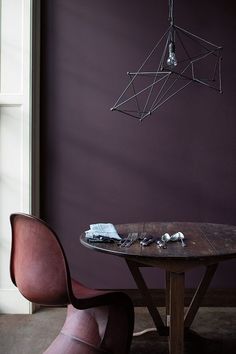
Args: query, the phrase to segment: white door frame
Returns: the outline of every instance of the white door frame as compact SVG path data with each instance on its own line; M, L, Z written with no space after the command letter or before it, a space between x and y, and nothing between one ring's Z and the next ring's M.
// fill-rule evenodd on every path
M9 219L9 215L14 212L23 212L38 215L39 211L39 65L40 1L34 0L0 0L0 21L1 25L0 32L0 313L29 313L33 312L33 306L29 301L25 300L10 280L9 265L11 242L11 233Z

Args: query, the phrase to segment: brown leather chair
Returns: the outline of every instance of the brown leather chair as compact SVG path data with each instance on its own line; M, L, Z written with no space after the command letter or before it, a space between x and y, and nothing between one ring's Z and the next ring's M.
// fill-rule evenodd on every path
M121 354L128 354L132 338L134 318L133 306L129 297L122 292L93 290L72 279L70 273L67 261L61 244L55 232L43 221L35 217L24 214L12 214L10 218L12 230L12 245L10 267L11 279L25 298L34 303L49 306L58 306L67 305L67 316L62 330L44 354L93 354L98 353Z

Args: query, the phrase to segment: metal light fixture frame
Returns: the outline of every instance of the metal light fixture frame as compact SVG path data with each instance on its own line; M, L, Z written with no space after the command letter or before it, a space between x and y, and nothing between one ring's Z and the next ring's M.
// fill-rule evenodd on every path
M222 74L221 70L222 54L223 48L208 41L174 24L173 7L174 9L174 0L169 0L169 27L146 58L138 70L133 72L127 72L129 83L119 97L114 105L110 110L117 111L142 121L149 116L170 99L185 88L192 83L197 83L222 93ZM204 65L204 61L210 58L213 62L213 66L210 77L204 78L197 77L196 66L201 64ZM161 45L165 44L156 70L145 70L145 66L152 60ZM199 53L192 55L184 42L187 40L196 45ZM151 78L151 82L137 89L136 84L137 79L141 80L145 77ZM184 57L179 62L176 46L177 41ZM140 97L145 95L145 99L140 102ZM127 105L133 105L131 110L130 106L127 109Z

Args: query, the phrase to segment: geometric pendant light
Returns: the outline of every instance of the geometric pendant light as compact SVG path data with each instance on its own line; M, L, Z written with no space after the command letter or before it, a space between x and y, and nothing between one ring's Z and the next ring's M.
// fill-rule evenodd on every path
M214 44L174 24L173 8L174 6L173 0L169 0L169 27L149 54L137 71L127 72L128 84L111 109L113 111L117 111L142 121L149 116L170 99L191 84L195 84L202 85L222 93L221 63L222 61L222 47Z

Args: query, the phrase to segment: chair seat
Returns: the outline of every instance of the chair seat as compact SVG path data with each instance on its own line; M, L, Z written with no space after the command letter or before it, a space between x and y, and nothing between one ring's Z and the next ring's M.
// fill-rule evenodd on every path
M13 282L27 299L35 303L53 306L58 306L68 305L67 314L62 330L45 352L45 354L97 354L101 353L114 354L128 354L132 338L134 319L133 305L127 294L121 292L100 290L94 290L71 278L69 267L63 248L57 235L45 222L33 216L25 214L11 214L12 238L11 262L10 266L11 278Z
M73 297L71 298L71 302L73 306L79 309L84 309L92 307L103 306L113 304L122 304L126 307L128 304L131 305L131 301L129 297L125 293L118 291L114 291L98 290L89 288L77 281L72 279L71 283L72 285L72 291Z

